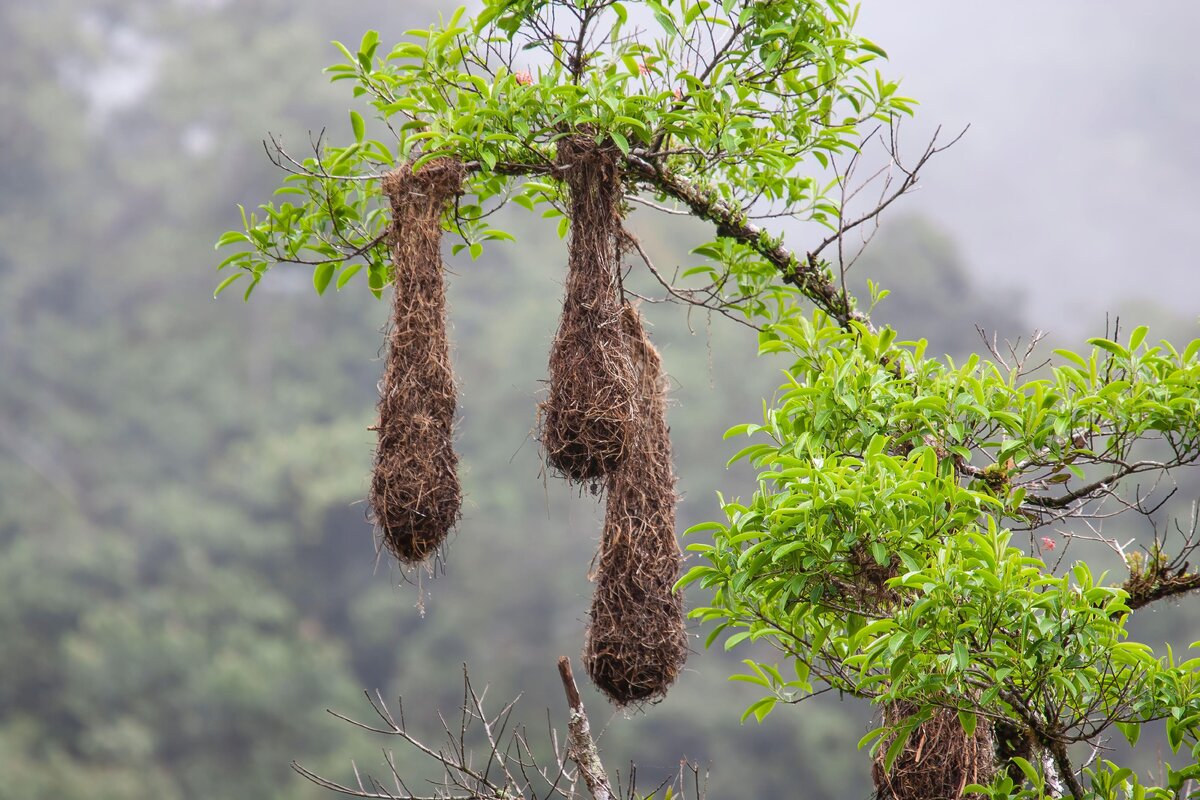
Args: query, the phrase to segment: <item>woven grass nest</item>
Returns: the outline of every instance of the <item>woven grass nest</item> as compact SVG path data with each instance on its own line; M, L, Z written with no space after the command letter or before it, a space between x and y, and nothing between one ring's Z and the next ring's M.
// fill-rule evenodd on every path
M380 385L378 440L369 503L382 543L401 563L408 564L423 562L440 547L460 515L461 492L452 440L457 397L450 359L441 250L441 215L461 189L465 173L462 164L448 158L431 161L415 172L408 164L385 176L382 189L390 201L393 222L390 236L393 288L393 308L386 365Z
M991 726L981 719L970 737L966 734L954 709L936 709L930 719L919 725L912 733L892 765L890 772L884 769L886 752L892 741L886 738L876 752L872 768L876 800L974 800L981 795L964 794L965 786L975 783L985 785L991 782L996 768ZM896 724L916 711L915 707L906 703L892 703L884 708L884 721L888 724Z
M593 683L617 706L660 699L679 674L688 655L682 596L672 588L679 575L682 559L675 535L675 482L665 410L665 384L660 357L646 335L639 314L627 305L622 312L622 324L637 377L637 398L634 430L624 462L608 480L605 523L596 564L596 583L584 652L584 664Z
M598 145L588 136L561 139L557 151L558 168L568 188L571 225L565 298L561 318L549 358L549 392L539 412L540 441L548 465L561 476L599 491L605 476L614 472L625 458L633 422L634 371L623 338L619 278L622 184L615 147Z

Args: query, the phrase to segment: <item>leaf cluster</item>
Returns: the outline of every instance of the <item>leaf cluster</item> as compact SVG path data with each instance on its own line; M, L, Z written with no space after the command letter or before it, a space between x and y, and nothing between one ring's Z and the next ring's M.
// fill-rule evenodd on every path
M867 122L909 112L911 103L872 67L884 51L852 31L857 11L844 0L750 0L534 1L490 0L473 20L462 9L428 29L408 31L407 39L384 53L376 32L367 32L356 50L337 44L346 61L328 68L332 80L352 82L354 95L369 104L369 120L356 110L350 112L351 144L330 147L318 136L307 159L291 155L274 139L267 151L289 174L279 192L290 197L243 216L243 230L226 232L217 245L241 248L220 265L238 270L217 288L219 293L244 273L251 277L248 293L275 262L312 265L318 293L334 283L339 289L365 267L372 291L386 283L383 210L376 178L400 163L450 155L471 168L464 194L445 223L474 258L487 241L513 238L486 221L497 208L511 201L567 226L553 162L558 140L584 132L620 151L631 195L642 191L657 201L687 202L677 184L696 189L705 204L727 204L732 223L746 223L753 208L833 226L838 211L830 187L809 174L839 153L857 149ZM759 251L779 246L771 236L732 238L719 234L697 252L714 263L696 270L734 299L760 294L780 275ZM768 307L758 304L748 309L765 315Z
M762 349L794 358L775 402L764 409L763 422L732 427L728 437L755 436L731 461L748 460L758 471L759 489L748 502L723 502L726 520L698 525L688 533L712 536L689 546L703 560L680 581L712 589L713 601L693 614L714 624L709 645L725 634L725 647L764 640L789 657L790 669L752 658L743 677L767 692L747 713L762 718L779 702L797 702L828 688L881 703L910 702L922 709L895 738L887 727L873 731L862 743L890 741L888 764L900 752L906 736L936 708L954 708L968 734L980 719L1031 728L1047 743L1093 742L1115 725L1133 744L1145 722L1165 720L1170 746L1195 748L1200 727L1200 659L1179 660L1126 638L1130 593L1077 561L1063 574L1013 545L1009 522L1036 527L1051 508L1084 515L1091 495L1121 492L1121 482L1144 469L1165 472L1196 461L1200 416L1200 340L1179 351L1166 342L1150 347L1142 327L1124 344L1092 338L1090 353L1057 352L1062 363L1043 367L1037 375L973 357L960 366L924 356L924 342L898 343L892 329L843 328L819 313L773 326L763 334ZM1151 434L1162 438L1167 458L1130 460ZM1107 469L1106 477L1089 484L1087 471Z

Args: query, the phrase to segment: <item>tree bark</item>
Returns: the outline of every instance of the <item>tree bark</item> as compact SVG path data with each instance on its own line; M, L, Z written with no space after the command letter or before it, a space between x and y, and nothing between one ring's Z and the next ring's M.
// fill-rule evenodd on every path
M591 735L589 721L574 679L569 658L563 655L558 662L558 667L569 705L568 738L567 755L577 766L591 795L594 800L612 800L613 796L611 787L596 745Z

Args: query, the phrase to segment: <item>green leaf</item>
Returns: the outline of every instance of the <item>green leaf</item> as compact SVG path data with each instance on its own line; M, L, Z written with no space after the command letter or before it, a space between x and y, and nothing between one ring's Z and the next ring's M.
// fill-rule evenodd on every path
M915 725L907 725L900 728L897 732L895 738L891 743L886 752L884 762L884 769L890 773L896 760L903 750L908 739L915 728Z
M1138 741L1140 736L1142 725L1135 722L1116 722L1115 724L1131 747L1136 747Z
M365 124L363 118L357 111L350 110L350 119L356 142L362 143L365 133Z
M761 699L752 704L742 715L740 721L745 722L752 714L759 723L767 716L777 703L777 698L773 696L769 696Z
M348 283L350 279L362 269L362 264L353 264L344 268L339 275L336 284L336 289L339 291Z
M1095 337L1087 340L1089 344L1126 359L1130 356L1129 351L1116 342L1100 337Z
M369 60L373 55L378 45L379 39L379 35L378 31L372 30L367 30L360 41L359 54L364 56Z
M860 37L859 44L862 49L886 59L888 56L885 50L868 39Z
M362 146L360 142L355 142L342 150L327 168L329 172L336 175L340 167L347 162L358 153Z
M610 134L614 142L624 155L628 156L630 152L630 145L626 137L621 133L613 130Z
M318 265L314 271L313 280L313 284L319 296L323 295L332 278L337 266L336 263L331 262Z
M1041 776L1033 765L1027 760L1019 756L1014 756L1011 760L1022 772L1030 783L1036 787L1041 785Z
M255 274L250 283L245 290L243 298L244 302L248 302L249 298L261 279L261 274Z
M969 654L965 643L960 640L954 641L953 649L955 658L955 662L959 671L965 671L969 664Z
M215 300L227 287L242 277L245 273L241 271L238 271L222 280L214 291L213 296Z
M1169 718L1166 721L1166 732L1168 743L1174 753L1177 753L1186 733L1182 725L1175 719Z
M740 631L729 636L724 643L724 647L725 651L730 651L740 643L745 640L751 635L749 631Z
M731 623L725 622L719 625L706 637L705 646L706 649L710 648L714 642L719 636Z
M879 738L888 731L886 727L880 727L870 731L859 740L856 747L860 750L867 745Z
M1070 361L1082 370L1087 371L1089 368L1087 361L1077 354L1072 351L1064 349L1054 349L1054 353Z
M252 243L251 238L245 233L241 231L228 231L219 238L214 249L219 249L230 244L237 242L241 242Z
M344 44L336 40L331 43L345 56L348 61L353 62L357 61L355 57Z

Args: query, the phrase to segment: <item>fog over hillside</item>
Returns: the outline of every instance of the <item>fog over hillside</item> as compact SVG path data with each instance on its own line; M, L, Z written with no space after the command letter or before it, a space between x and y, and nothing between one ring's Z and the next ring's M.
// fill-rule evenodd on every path
M309 268L276 268L246 304L235 289L212 299L221 276L213 243L283 180L261 148L269 134L303 157L320 130L335 144L352 134L347 108L369 109L320 70L341 58L331 39L354 43L372 27L387 47L465 0L0 0L0 668L0 800L320 800L330 796L291 771L292 760L340 780L397 769L417 786L429 764L401 748L394 768L375 739L328 716L326 708L366 719L363 689L399 696L424 737L460 705L463 663L496 704L523 692L519 714L534 739L567 719L556 658L581 652L604 504L546 475L532 430L545 388L547 356L561 310L567 252L552 223L510 207L496 221L519 240L449 262L450 328L461 395L456 440L465 495L462 520L437 579L407 576L378 556L363 508L373 461L383 325L390 307L369 294L364 276L316 298ZM1196 336L1200 277L1194 177L1200 169L1195 0L1139 4L863 0L861 30L892 54L880 67L922 104L904 128L906 152L918 151L936 126L971 132L929 166L918 192L889 208L873 248L856 266L852 284L876 277L895 292L872 318L961 361L979 345L975 324L1007 335L1048 327L1062 344L1101 328L1108 308L1181 344ZM637 716L614 709L580 681L607 762L625 773L635 760L646 792L687 758L711 770L710 797L867 798L871 759L854 745L869 728L870 705L829 694L756 723L738 723L760 688L726 679L752 651L702 647L710 629L693 620L694 653L668 700ZM783 381L783 356L756 359L757 332L675 306L646 304L651 330L671 379L669 418L679 479L678 531L721 515L717 497L750 497L756 484L749 466L725 467L742 442L721 436L733 424L757 421ZM669 222L642 208L631 225L663 270L695 265L687 251L712 234L709 224ZM1163 606L1138 636L1184 643L1200 639L1194 606ZM802 253L828 232L787 228L787 245ZM1176 499L1183 507L1200 494L1194 469ZM702 608L708 595L693 586L687 603Z

